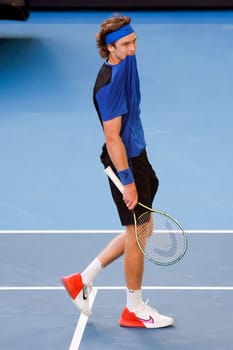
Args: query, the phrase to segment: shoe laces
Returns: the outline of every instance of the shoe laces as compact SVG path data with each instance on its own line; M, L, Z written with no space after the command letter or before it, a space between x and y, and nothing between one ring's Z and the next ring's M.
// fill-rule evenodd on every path
M141 312L145 311L149 312L153 311L154 313L158 313L158 311L154 308L148 305L149 301L149 299L145 300L147 301L141 303L141 304L138 308L139 311Z

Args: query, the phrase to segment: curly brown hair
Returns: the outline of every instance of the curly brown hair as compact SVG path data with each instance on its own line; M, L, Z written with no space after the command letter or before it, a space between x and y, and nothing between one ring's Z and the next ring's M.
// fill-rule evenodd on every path
M115 15L117 16L115 16L104 21L101 25L100 30L96 35L96 42L99 53L102 58L107 58L109 57L109 53L106 42L105 41L106 35L117 30L122 27L128 24L130 24L131 20L131 18L127 16Z

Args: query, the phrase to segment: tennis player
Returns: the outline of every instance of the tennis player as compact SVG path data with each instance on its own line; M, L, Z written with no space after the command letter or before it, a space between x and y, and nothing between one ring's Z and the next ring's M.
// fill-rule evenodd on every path
M151 208L158 186L158 179L147 157L145 140L140 115L140 86L135 53L137 45L135 32L131 25L131 19L126 16L116 16L103 22L96 36L97 45L100 55L105 61L99 71L94 87L94 104L103 129L105 140L101 156L101 160L105 168L110 165L116 173L124 186L123 196L115 186L109 181L113 199L116 205L121 223L125 228L125 232L115 237L107 246L87 267L83 272L62 277L62 281L71 298L80 311L89 316L91 312L89 300L92 292L92 285L95 278L103 268L124 254L124 268L126 284L126 305L120 317L119 324L126 327L160 328L173 325L173 318L163 315L143 301L141 289L144 269L144 258L136 242L134 230L134 222L131 210L135 209L136 215L140 214L137 204L138 200Z

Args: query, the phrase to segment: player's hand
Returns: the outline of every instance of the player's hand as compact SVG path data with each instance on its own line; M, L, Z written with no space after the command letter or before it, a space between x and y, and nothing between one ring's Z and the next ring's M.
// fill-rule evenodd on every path
M123 199L126 205L129 210L133 210L137 204L138 200L138 195L135 183L132 183L124 186Z

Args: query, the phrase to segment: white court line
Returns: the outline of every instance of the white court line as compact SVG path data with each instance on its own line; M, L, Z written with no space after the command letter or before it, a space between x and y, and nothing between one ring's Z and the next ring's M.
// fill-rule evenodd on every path
M77 323L73 337L70 345L69 350L78 350L82 340L88 321L88 317L81 313L81 314ZM232 290L233 292L233 286L231 287L218 287L208 286L204 287L198 286L194 287L180 286L172 286L174 287L169 286L165 287L166 286L160 287L143 287L143 289L152 289L161 290L159 289L166 290L198 290ZM94 295L90 301L90 305L92 309L92 307L97 293L97 290L101 289L102 290L117 290L115 289L121 290L126 288L122 286L118 286L120 287L96 287L95 290L96 290Z
M74 332L72 340L70 345L69 350L78 350L86 327L88 321L88 317L82 313L81 313ZM94 302L96 297L97 292L97 288L93 288L93 292L90 296L90 308L92 308Z
M221 291L219 290L225 291L229 290L229 291L233 290L233 286L143 286L142 289L147 290L188 290L206 290ZM56 286L0 286L0 291L57 291L64 290L64 287ZM124 286L95 286L94 288L95 292L96 292L100 290L124 290L127 288Z
M64 287L54 286L1 286L0 289L0 291L53 291L64 290Z
M143 286L142 289L147 290L173 290L194 291L233 291L233 286ZM81 313L76 326L69 348L69 350L78 350L82 340L88 321L88 317ZM40 286L34 287L28 286L12 287L14 286L9 287L0 287L0 292L3 291L51 291L58 290L56 291L64 290L64 287L52 286ZM124 286L101 286L93 288L93 292L94 292L91 296L90 303L92 309L98 290L124 290L127 288Z
M107 229L99 230L48 230L32 230L28 229L30 230L0 230L0 235L3 234L30 234L40 234L44 235L49 234L118 234L122 232L122 230L110 230L112 229L106 230ZM231 229L225 230L227 229L219 230L209 229L197 230L185 229L186 234L233 234L233 229Z

